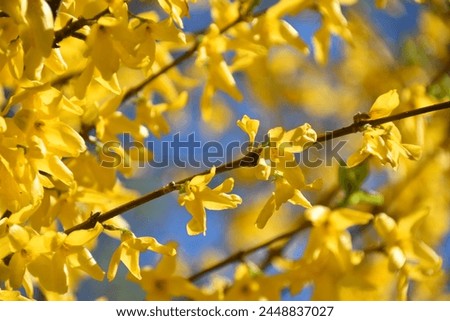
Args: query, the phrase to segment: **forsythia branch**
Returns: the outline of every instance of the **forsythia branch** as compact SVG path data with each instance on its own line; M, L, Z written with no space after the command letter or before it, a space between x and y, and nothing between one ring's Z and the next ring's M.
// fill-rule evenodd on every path
M355 116L354 122L350 125L318 136L316 142L323 142L335 138L362 131L364 126L369 125L373 126L377 126L382 124L399 120L406 118L412 117L427 113L445 109L450 108L450 101L440 103L433 105L404 112L376 119L368 120L361 119Z
M208 174L211 170L207 170L201 173L196 174L176 182L172 182L158 189L131 201L123 204L111 210L101 214L97 213L93 214L90 218L83 222L64 231L67 234L77 230L93 228L97 222L101 223L113 218L141 205L177 190L186 182L192 180L195 176ZM388 116L377 119L369 120L363 120L359 117L355 117L354 121L351 125L319 135L316 142L323 142L335 138L362 131L364 126L369 125L375 126L394 121L416 116L427 113L450 108L450 101L433 105ZM248 153L242 157L228 163L223 164L216 169L216 174L225 172L242 167L251 167L256 166L262 149L257 149Z
M102 214L96 213L90 216L90 218L83 222L65 231L66 235L76 230L93 228L97 221L101 223L141 205L179 189L179 187L188 181L192 180L195 176L208 174L210 171L209 169L201 173L190 176L176 182L172 182L158 189L129 202L121 205L113 209ZM217 167L216 170L216 174L222 173L234 169L242 167L251 167L255 166L259 157L258 151L252 151L240 158Z

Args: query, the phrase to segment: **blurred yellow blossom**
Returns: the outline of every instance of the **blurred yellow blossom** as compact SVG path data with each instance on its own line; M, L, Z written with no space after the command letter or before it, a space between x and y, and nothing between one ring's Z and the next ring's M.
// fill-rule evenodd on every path
M421 240L415 237L416 230L428 213L428 209L420 209L406 216L402 217L396 222L394 219L383 213L376 216L374 221L376 230L385 243L385 251L389 259L389 270L401 272L398 280L399 296L405 300L404 294L408 287L408 278L420 280L425 278L438 272L442 264L442 260L435 251Z
M352 244L351 235L348 230L352 226L368 224L373 218L372 214L347 208L340 208L333 210L323 206L318 205L306 210L305 213L305 218L312 223L313 228L304 255L305 259L329 264L333 261L336 265L333 268L343 271L347 270L359 260L359 254L352 249Z
M249 262L240 264L236 267L234 276L235 280L231 286L225 288L220 295L222 300L232 301L243 300L280 300L280 293L285 285L281 276L277 275L272 276L266 275L255 266Z

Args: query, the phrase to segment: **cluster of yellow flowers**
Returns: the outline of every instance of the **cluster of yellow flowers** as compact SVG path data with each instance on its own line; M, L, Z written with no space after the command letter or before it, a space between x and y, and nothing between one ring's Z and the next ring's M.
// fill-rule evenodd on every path
M449 99L431 95L425 86L430 80L421 66L398 68L398 80L389 69L376 69L384 57L381 52L369 53L375 63L368 67L364 54L370 33L357 18L350 20L342 7L357 6L358 0L279 0L262 10L258 0L210 0L212 23L199 33L185 33L183 19L189 16L189 1L185 0L163 0L140 6L151 9L134 14L129 0L61 0L56 11L45 0L0 1L0 300L36 299L36 288L47 300L74 299L82 278L114 281L121 263L129 270L128 280L139 284L149 299L189 298L199 300L278 300L285 288L295 295L311 284L314 288L312 299L407 299L414 280L417 298L442 298L443 282L442 259L434 249L448 232L449 195L442 191L449 181L448 121L435 117L429 126L422 118L409 119L399 126L391 122L370 126L370 121L389 116L394 109L409 110ZM274 107L280 99L304 105L306 111L321 114L308 108L328 93L344 110L322 112L345 117L363 102L375 101L364 119L362 143L351 151L339 183L336 174L325 173L315 180L306 179L312 170L298 166L298 156L317 142L319 136L308 122L289 130L280 126L268 129L266 142L257 142L260 121L245 115L236 123L248 136L250 151L257 156L255 166L242 168L216 186L209 187L218 172L218 166L172 187L179 192L178 203L192 216L186 226L187 235L207 234L207 210L237 209L227 226L242 238L230 241L230 247L242 252L217 266L235 265L233 281L217 275L200 287L194 282L211 271L189 277L179 271L182 264L175 240L162 244L152 236L136 236L128 222L118 214L102 222L101 215L140 198L137 192L124 187L119 177L133 177L142 161L151 159L152 151L144 149L146 138L160 139L172 131L166 115L182 113L193 91L200 86L199 105L202 121L213 123L223 104L219 97L221 92L239 102L246 94L235 79L238 72L249 79L251 91L266 105ZM299 67L307 79L327 79L325 70L333 36L352 44L337 72L355 71L353 80L341 80L350 90L333 94L331 83L295 81L288 85L285 78L298 79L285 64ZM436 13L429 10L421 15L423 38L431 39L429 49L436 61L448 60L449 28ZM386 188L374 196L362 189L366 169L388 164L393 168L396 176L387 180ZM249 195L231 194L236 181L273 182L274 190L245 205L249 219L238 214ZM321 22L311 39L304 40L287 17L309 13L317 14ZM101 234L115 239L118 244L106 268L100 266L92 255ZM161 256L156 266L141 266L140 255L148 250ZM121 146L119 136L128 134L144 148L137 152ZM289 240L306 230L310 231L302 240L307 246L296 246L288 256ZM246 256L268 247L266 262L258 265ZM101 166L111 153L121 156L117 166ZM242 241L251 238L253 250L242 251ZM183 71L177 68L192 56L194 63ZM316 190L330 188L331 194L321 198ZM379 8L389 7L389 1L375 1ZM355 79L366 92L355 91ZM388 82L374 85L381 75ZM435 230L434 222L446 222ZM269 264L276 272L267 274ZM307 60L311 49L314 60Z

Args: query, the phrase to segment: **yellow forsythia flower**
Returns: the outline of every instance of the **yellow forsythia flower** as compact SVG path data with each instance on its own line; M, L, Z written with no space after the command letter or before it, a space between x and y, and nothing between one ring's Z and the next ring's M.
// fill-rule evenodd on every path
M350 156L347 162L348 167L352 167L357 165L364 161L368 156L372 155L379 159L383 165L389 163L395 170L398 167L400 156L410 159L417 160L421 154L421 147L413 144L403 144L400 132L396 126L391 122L376 127L368 126L364 129L363 137L364 141L361 149ZM371 119L375 119L388 116L399 104L399 98L396 90L392 90L377 98L375 102L368 113Z
M401 218L397 222L392 218L384 213L377 215L374 222L376 230L385 243L385 251L388 257L390 270L398 273L397 285L398 299L403 300L407 300L407 293L409 285L409 279L419 280L423 280L431 275L435 275L439 272L442 265L442 258L430 247L414 235L415 231L426 215L428 214L428 210L422 209L411 213Z
M213 189L212 189L207 186L215 175L216 170L213 166L208 174L196 176L190 181L185 183L183 193L179 196L178 201L181 206L185 206L187 210L193 217L187 225L187 231L189 235L194 235L206 232L206 213L205 209L216 210L221 210L235 208L242 203L241 197L235 194L228 194L233 188L235 179L231 178L226 179L223 183Z
M391 270L399 270L407 267L408 271L417 278L421 276L430 275L439 270L443 260L438 256L434 250L422 241L414 236L415 231L428 213L428 210L418 210L405 217L400 218L397 222L389 216L383 213L375 217L375 227L378 233L386 243L387 253L389 257Z
M302 171L295 160L295 153L301 152L310 144L314 143L317 138L317 134L308 123L295 128L287 131L281 127L277 127L268 131L269 141L263 148L258 159L258 163L255 167L256 173L256 178L264 180L268 180L272 174L275 179L275 190L271 195L262 209L260 214L257 219L256 224L258 228L264 228L271 216L279 209L281 205L287 202L307 208L311 206L310 202L306 199L301 190L307 188L318 188L321 182L317 181L307 185ZM259 121L244 115L241 120L237 120L237 125L245 132L249 135L250 142L253 143L259 127Z
M259 270L257 266L249 262L247 263L241 264L236 267L234 278L235 278L234 283L225 289L221 295L223 300L231 301L244 300L280 300L281 290L285 285L283 281L283 276L279 275L266 275L261 271Z
M333 210L327 207L318 205L306 210L305 215L306 219L311 222L313 226L304 256L306 260L322 262L329 262L330 259L336 263L334 267L337 271L345 271L352 265L355 259L355 254L352 250L352 245L351 236L347 229L353 226L366 224L373 218L372 214L366 212L345 208L340 208Z
M102 225L98 223L93 229L75 231L68 235L60 232L51 231L47 231L42 235L37 234L34 230L14 224L9 227L7 236L0 239L0 253L2 257L11 255L8 267L10 275L10 285L16 289L27 282L25 278L27 271L39 280L40 285L46 290L62 294L67 292L68 288L70 270L75 269L82 270L88 274L94 279L99 280L103 279L104 273L87 248L87 244L95 240L103 230ZM5 218L0 225L6 224Z

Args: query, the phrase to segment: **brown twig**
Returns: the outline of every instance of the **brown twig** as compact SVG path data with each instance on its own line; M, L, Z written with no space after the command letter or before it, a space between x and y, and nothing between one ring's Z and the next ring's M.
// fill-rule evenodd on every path
M127 211L146 203L177 190L186 182L191 181L195 176L209 174L211 169L209 169L202 172L183 179L176 182L172 182L158 189L131 201L123 204L113 209L102 214L96 213L92 215L85 221L64 231L67 235L76 230L93 228L97 222L101 223L122 214ZM259 157L259 152L251 151L242 157L230 162L217 167L216 170L216 174L243 167L252 167L256 165Z
M363 130L365 125L377 126L382 124L399 120L427 113L445 109L450 108L450 101L440 103L433 105L425 107L407 111L397 114L384 117L378 119L360 120L355 121L350 125L333 131L327 132L324 134L317 137L316 143L317 143L344 136L349 134L358 132Z
M68 234L76 230L93 228L97 221L101 223L141 205L177 190L182 185L196 176L207 174L211 170L207 170L176 182L172 182L156 190L124 204L102 214L96 215L94 219L93 216L83 222L64 231ZM363 126L370 125L375 126L394 121L423 114L448 108L450 108L450 101L433 105L377 119L371 120L358 120L348 126L319 135L316 142L321 142L365 130ZM249 152L242 157L230 162L217 167L216 174L218 174L242 167L253 167L257 164L262 148Z

